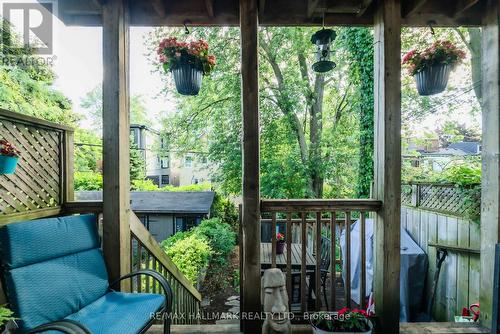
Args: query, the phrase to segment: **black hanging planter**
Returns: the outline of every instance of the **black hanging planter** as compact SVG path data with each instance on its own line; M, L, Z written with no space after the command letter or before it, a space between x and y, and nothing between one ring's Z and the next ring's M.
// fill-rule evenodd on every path
M198 94L201 88L202 82L203 71L201 65L194 64L190 63L181 63L176 68L172 68L171 71L173 75L177 91L182 95L188 95L193 96Z
M452 65L448 64L441 64L428 67L414 75L418 92L420 96L425 96L437 94L443 92L446 88L450 73L452 69Z

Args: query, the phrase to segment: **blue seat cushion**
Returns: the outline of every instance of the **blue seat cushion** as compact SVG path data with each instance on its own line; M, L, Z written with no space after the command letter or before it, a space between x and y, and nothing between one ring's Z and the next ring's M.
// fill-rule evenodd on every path
M9 224L0 229L0 256L1 263L4 269L11 269L21 267L40 262L91 249L100 247L99 236L98 236L96 219L95 215L81 215L79 216L70 216L35 220Z
M108 278L101 250L97 248L17 268L4 272L6 291L8 299L16 316L20 318L19 325L24 330L31 329L41 324L65 318L97 300L108 292Z
M77 321L85 326L94 334L136 334L151 320L151 316L163 307L165 300L165 295L142 293L124 293L111 291L79 311L65 318Z

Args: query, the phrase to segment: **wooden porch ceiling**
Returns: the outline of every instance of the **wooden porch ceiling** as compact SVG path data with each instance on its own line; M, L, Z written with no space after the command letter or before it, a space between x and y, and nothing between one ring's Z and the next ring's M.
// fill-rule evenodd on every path
M374 6L375 0L259 0L259 24L265 26L293 26L321 25L324 15L325 25L369 26L373 24ZM239 0L130 0L131 26L181 26L185 20L190 20L190 25L199 26L239 26ZM476 26L481 25L482 17L487 0L402 0L401 12L402 22L404 26L425 26L430 21L434 21L436 26ZM66 25L90 26L102 26L102 0L59 0L59 9L57 14Z

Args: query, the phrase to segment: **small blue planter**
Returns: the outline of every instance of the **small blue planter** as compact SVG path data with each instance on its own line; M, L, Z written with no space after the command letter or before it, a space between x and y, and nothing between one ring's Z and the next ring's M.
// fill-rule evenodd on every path
M15 157L0 155L0 174L12 174L15 172L19 158L20 157Z

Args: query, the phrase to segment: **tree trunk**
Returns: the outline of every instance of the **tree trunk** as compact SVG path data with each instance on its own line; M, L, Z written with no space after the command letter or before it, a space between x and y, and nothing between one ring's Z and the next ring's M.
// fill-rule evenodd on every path
M321 198L323 194L323 188L324 178L322 168L322 160L321 143L323 126L322 109L323 105L324 89L325 80L323 74L317 74L316 76L314 88L314 97L309 109L310 115L310 155L309 159L310 165L310 175L312 183L312 190L314 197Z
M297 55L302 78L306 84L306 90L304 94L306 99L310 122L309 145L307 144L305 131L302 127L299 119L296 113L290 109L286 94L286 87L281 69L271 49L265 40L261 39L261 46L275 76L278 86L278 94L273 93L276 97L278 106L288 120L296 136L300 148L301 160L308 172L308 183L310 195L316 198L321 198L323 194L324 173L322 168L323 164L323 156L321 147L321 143L323 126L323 119L322 115L325 83L324 75L317 73L314 84L314 92L310 85L308 68L303 51L299 51Z

